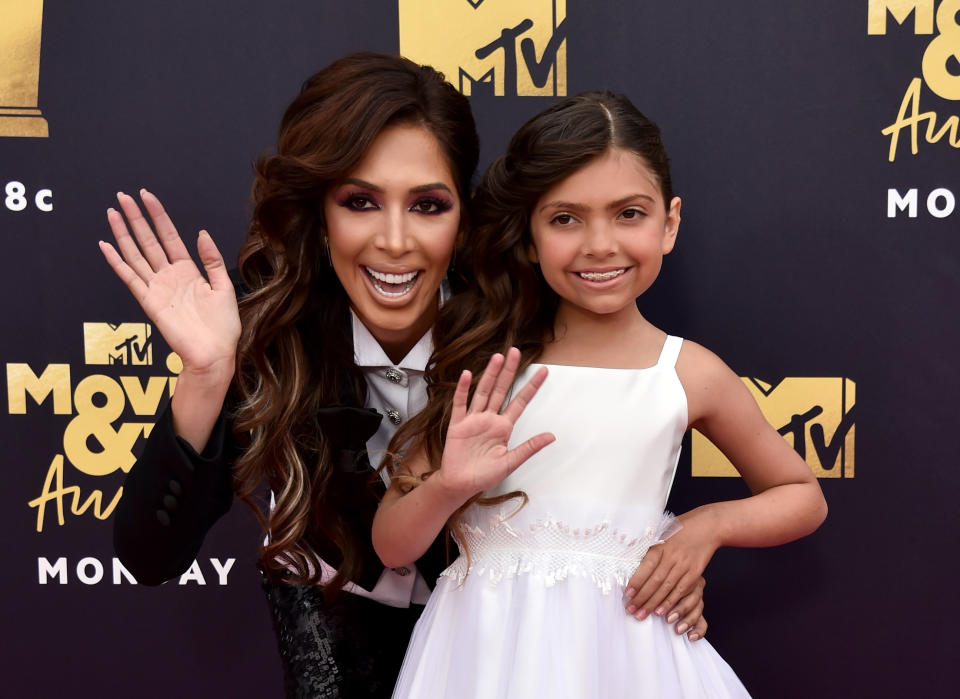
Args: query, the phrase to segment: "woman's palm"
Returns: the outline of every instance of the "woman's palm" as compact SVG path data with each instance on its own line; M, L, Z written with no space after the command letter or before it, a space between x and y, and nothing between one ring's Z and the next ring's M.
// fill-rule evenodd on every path
M153 224L148 223L131 197L119 193L118 200L130 226L129 230L120 213L112 209L108 210L108 219L120 252L108 243L101 242L101 248L107 261L128 288L169 345L183 360L185 370L201 372L232 365L240 332L240 322L235 292L221 256L209 235L202 230L196 247L207 274L206 279L195 264L158 199L148 192L142 190L141 197Z

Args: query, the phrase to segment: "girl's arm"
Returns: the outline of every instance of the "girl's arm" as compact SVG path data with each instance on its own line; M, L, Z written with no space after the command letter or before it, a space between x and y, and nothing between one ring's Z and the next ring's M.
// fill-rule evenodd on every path
M766 420L741 379L715 355L695 343L685 341L677 365L677 372L687 394L689 425L699 430L727 456L747 483L752 495L746 498L703 505L679 516L683 528L662 545L652 548L630 581L628 609L642 619L651 612L662 614L699 578L716 549L722 546L759 547L783 544L811 533L821 524L827 514L827 506L818 482L807 464Z
M483 373L468 407L468 396L471 380L471 373L465 370L459 379L453 398L452 410L439 469L412 491L404 493L394 483L385 495L374 519L372 533L374 547L386 567L409 565L423 554L441 531L452 514L471 497L496 485L532 455L553 441L554 435L541 433L509 451L507 444L515 422L536 393L546 376L547 368L541 367L529 382L525 384L501 413L501 408L515 376L520 354L514 347L506 355L494 354ZM431 469L424 452L419 450L403 459L403 468L408 474L419 475Z

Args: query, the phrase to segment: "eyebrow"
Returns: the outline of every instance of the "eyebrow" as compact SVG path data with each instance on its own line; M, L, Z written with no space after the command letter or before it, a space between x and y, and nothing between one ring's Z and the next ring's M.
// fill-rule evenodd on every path
M435 182L414 187L409 190L410 193L420 193L440 189L452 193L449 187L445 184L441 182ZM345 178L341 184L351 184L380 193L385 193L383 188L358 178Z
M452 193L448 186L441 182L436 182L418 186L411 189L410 193L419 193L439 189Z
M541 207L540 211L550 208L568 209L582 211L591 208L586 205L574 202L558 201L549 202ZM631 201L638 199L643 199L652 203L655 201L654 197L641 193L637 193L628 195L610 203L606 208L611 209L617 208Z

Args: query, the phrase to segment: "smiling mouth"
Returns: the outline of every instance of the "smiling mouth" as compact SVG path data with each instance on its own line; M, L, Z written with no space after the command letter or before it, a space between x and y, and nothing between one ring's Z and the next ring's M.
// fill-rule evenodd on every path
M381 272L365 266L363 268L377 292L385 297L394 298L401 297L407 294L414 286L420 274L420 270L397 274Z
M618 269L604 272L577 272L577 275L583 279L590 281L597 282L609 281L626 273L627 269L625 268Z

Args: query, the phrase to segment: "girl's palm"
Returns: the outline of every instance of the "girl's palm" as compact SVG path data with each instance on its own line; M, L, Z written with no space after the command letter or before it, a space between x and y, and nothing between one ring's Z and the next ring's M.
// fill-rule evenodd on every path
M501 408L515 376L520 353L513 347L506 356L495 354L488 364L478 384L468 408L467 401L471 378L470 373L465 371L461 376L454 394L452 416L448 427L441 463L440 474L448 488L469 497L497 485L532 455L555 440L549 432L536 435L513 449L507 448L514 424L542 384L547 374L547 367L541 367L526 385L522 387L502 412Z

